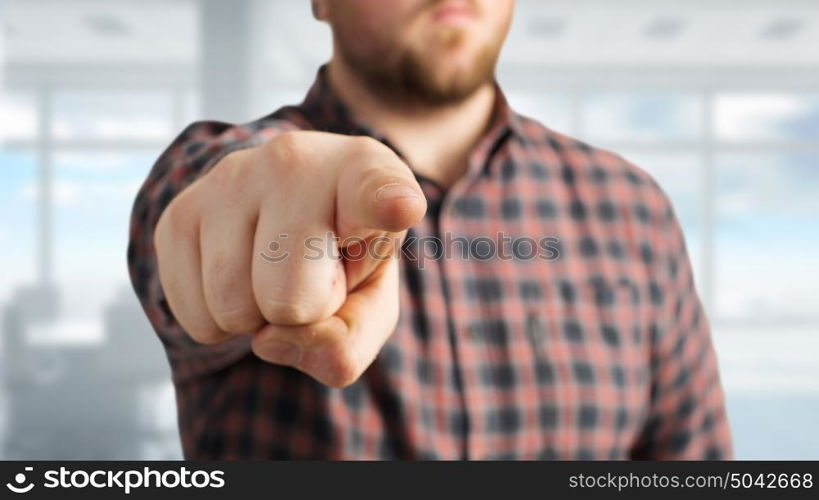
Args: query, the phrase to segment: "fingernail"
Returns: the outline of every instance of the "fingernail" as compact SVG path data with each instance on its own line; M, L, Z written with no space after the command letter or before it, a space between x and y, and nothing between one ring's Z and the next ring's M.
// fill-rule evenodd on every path
M265 357L275 363L290 366L297 366L301 360L302 350L298 345L276 340L271 340L264 343Z
M412 198L417 199L419 196L416 190L411 187L404 184L388 184L382 187L377 191L376 196L377 201L406 198Z

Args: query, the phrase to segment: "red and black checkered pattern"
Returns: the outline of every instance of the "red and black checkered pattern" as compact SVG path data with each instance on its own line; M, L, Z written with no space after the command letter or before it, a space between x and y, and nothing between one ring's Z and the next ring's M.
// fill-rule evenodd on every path
M469 158L468 173L446 192L424 177L418 179L428 199L429 211L407 239L438 237L452 243L448 258L422 260L419 251L402 253L401 316L395 332L362 378L346 389L329 389L294 369L266 363L251 354L247 335L216 346L196 345L179 326L168 307L157 274L152 235L159 216L172 198L230 151L262 143L284 130L313 129L345 134L380 136L354 120L328 87L321 72L305 101L243 126L204 121L189 126L159 158L138 195L133 212L129 258L132 283L167 353L173 370L184 456L197 459L720 459L731 457L731 444L715 356L706 319L696 293L683 237L667 197L647 174L620 157L568 137L510 111L499 90L494 122ZM530 247L513 247L511 256L484 258L477 239L500 234L513 239L551 237L552 259L530 258Z

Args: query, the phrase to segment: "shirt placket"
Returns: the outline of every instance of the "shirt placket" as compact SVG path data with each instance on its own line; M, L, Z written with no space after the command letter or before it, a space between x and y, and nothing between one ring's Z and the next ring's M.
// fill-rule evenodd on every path
M428 362L438 374L432 387L425 386L429 399L419 404L431 404L433 424L428 437L439 457L447 459L463 459L465 447L464 438L465 427L461 424L464 411L457 356L454 351L451 330L451 316L447 280L443 273L444 258L437 258L427 253L426 243L416 242L414 251L422 260L424 267L423 273L425 286L422 297L417 297L425 311L429 330L423 334L429 339L427 349ZM440 238L441 207L444 194L442 189L431 180L419 177L419 182L427 198L428 204L427 216L422 224L411 230L414 236L422 238ZM408 264L417 266L419 262L415 261Z
M452 248L444 247L440 267L441 277L447 298L448 334L453 356L453 375L455 382L455 390L459 392L461 408L452 410L459 412L462 422L462 451L464 459L474 458L474 450L477 443L473 443L475 434L473 427L477 415L474 402L475 392L467 365L474 359L474 352L467 342L473 342L477 335L471 318L465 317L458 311L464 307L461 280L463 276L464 266L459 256L454 253ZM462 234L459 223L459 217L455 208L458 194L451 190L443 200L439 216L439 236L445 246L448 242L447 234L457 237Z
M484 324L476 304L469 301L469 291L465 289L465 281L473 272L468 262L462 260L461 248L450 243L449 248L444 248L445 258L441 259L441 272L448 294L447 308L450 321L449 333L453 354L453 369L456 374L461 395L464 435L463 442L465 459L478 460L486 457L489 451L485 426L486 388L482 386L479 371L481 362L485 359L483 336ZM472 189L480 191L482 182L491 182L483 174L491 159L489 153L496 140L487 137L470 155L467 173L452 186L443 199L439 219L439 235L445 245L459 237L465 237L467 241L476 236L467 223L465 214L459 212L460 201L467 197Z

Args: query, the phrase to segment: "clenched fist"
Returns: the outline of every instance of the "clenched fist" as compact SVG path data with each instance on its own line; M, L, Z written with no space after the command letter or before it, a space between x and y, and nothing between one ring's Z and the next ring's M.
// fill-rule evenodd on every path
M384 245L375 252L366 246L375 241L400 240L407 229L422 218L426 209L425 199L409 168L387 147L371 138L302 131L284 133L266 144L226 155L214 168L179 194L163 212L154 235L161 283L170 306L180 325L199 343L217 343L233 335L253 333L253 352L265 361L295 367L328 386L341 387L353 383L371 363L395 327L398 316L398 261L392 257L398 245ZM339 242L341 255L353 253L363 258L345 259L336 252L305 253L305 242L321 239L327 249ZM266 258L274 241L278 258Z

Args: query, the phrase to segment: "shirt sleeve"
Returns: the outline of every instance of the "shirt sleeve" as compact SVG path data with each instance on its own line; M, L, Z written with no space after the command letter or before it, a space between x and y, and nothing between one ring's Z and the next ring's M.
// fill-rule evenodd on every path
M732 442L726 415L724 397L708 321L696 290L692 271L682 232L669 200L655 183L656 200L652 205L657 207L653 246L654 250L652 277L648 292L649 298L656 307L656 316L650 326L652 383L649 411L639 439L632 451L632 458L654 460L722 460L732 458Z
M194 341L178 323L169 307L159 279L153 235L157 223L163 211L178 194L194 181L204 175L228 153L261 144L282 132L297 128L288 122L279 120L260 120L247 125L234 125L218 122L196 122L186 128L157 159L137 195L132 209L127 259L132 285L151 324L165 348L172 370L174 381L178 383L219 370L237 361L250 352L250 339L245 336L238 336L216 345L202 345Z

